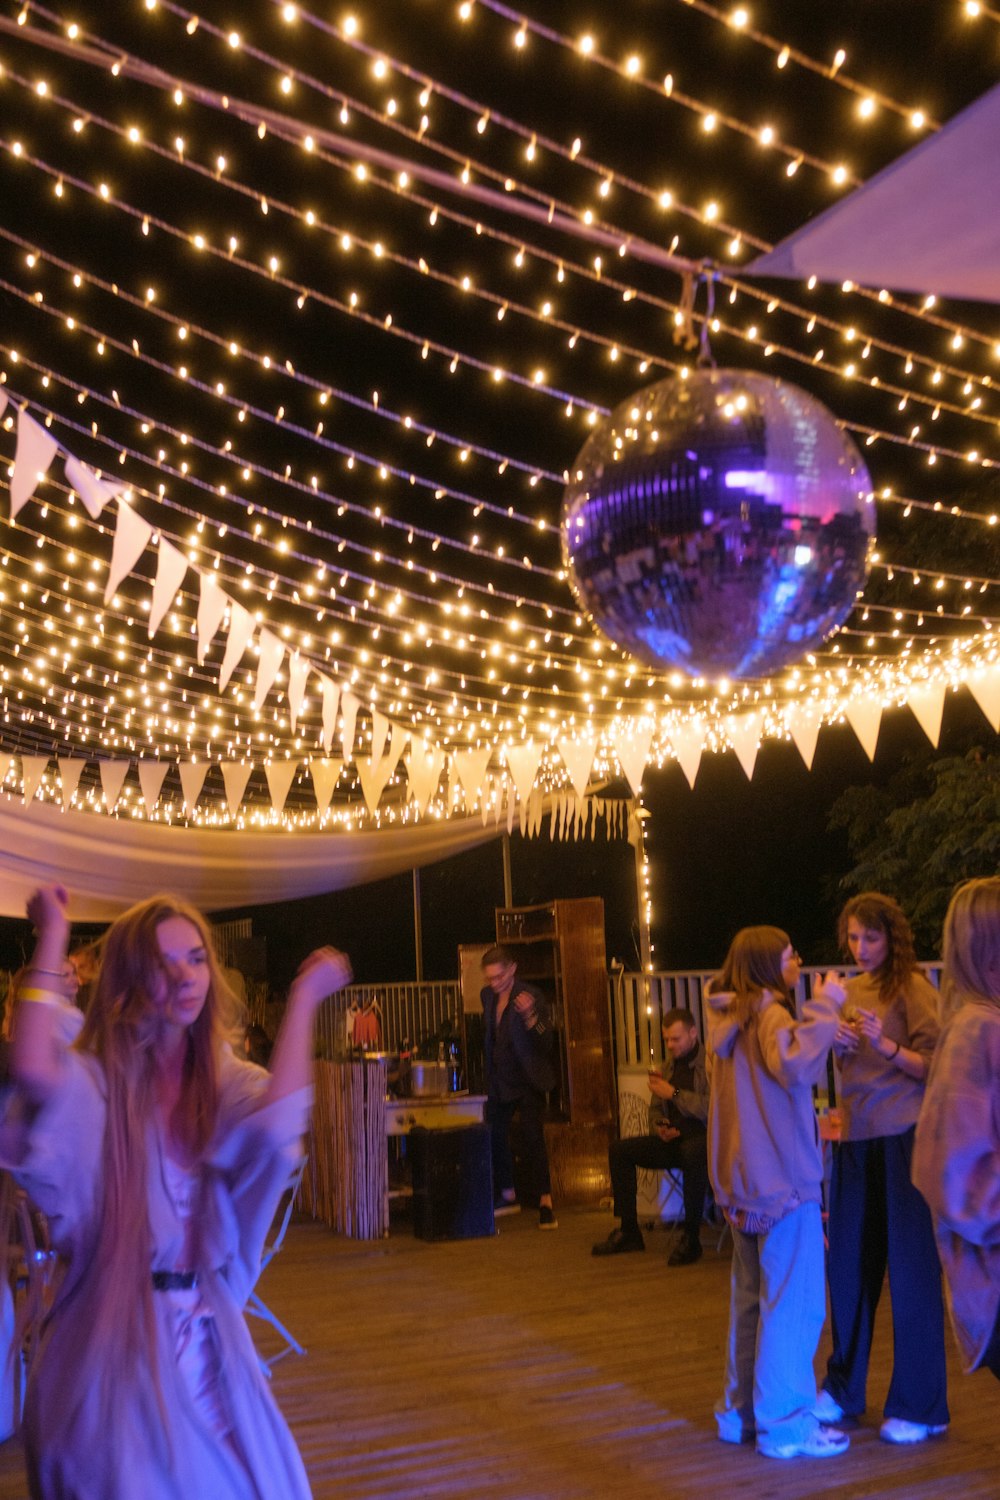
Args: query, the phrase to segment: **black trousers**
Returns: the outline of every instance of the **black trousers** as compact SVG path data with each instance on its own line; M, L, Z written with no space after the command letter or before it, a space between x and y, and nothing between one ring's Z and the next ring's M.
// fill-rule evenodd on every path
M893 1327L893 1370L883 1415L929 1425L948 1424L942 1278L929 1209L910 1179L914 1131L912 1127L903 1134L835 1144L830 1193L828 1274L834 1346L823 1385L849 1416L865 1410L867 1373L877 1307L888 1267Z
M494 1190L496 1195L514 1189L514 1166L510 1140L511 1128L515 1115L519 1117L522 1174L525 1197L534 1205L542 1197L551 1193L549 1166L543 1126L543 1118L546 1100L543 1094L529 1090L521 1098L511 1101L487 1100L486 1116L491 1132L491 1140Z
M708 1187L706 1132L700 1131L690 1136L665 1142L654 1134L624 1138L612 1144L609 1153L610 1172L614 1196L614 1211L626 1232L637 1230L637 1169L662 1170L669 1169L682 1171L685 1231L690 1240L698 1241Z

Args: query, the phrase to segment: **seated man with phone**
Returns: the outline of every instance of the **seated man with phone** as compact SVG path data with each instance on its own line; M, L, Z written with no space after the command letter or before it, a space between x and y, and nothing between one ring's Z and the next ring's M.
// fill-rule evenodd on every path
M649 1134L625 1138L611 1144L609 1156L615 1211L621 1225L591 1250L594 1256L607 1256L645 1249L637 1215L637 1168L680 1170L683 1178L684 1234L667 1261L674 1267L693 1263L701 1258L700 1229L708 1186L706 1135L709 1091L704 1053L693 1014L688 1009L675 1008L663 1015L662 1030L667 1055L660 1071L650 1070Z

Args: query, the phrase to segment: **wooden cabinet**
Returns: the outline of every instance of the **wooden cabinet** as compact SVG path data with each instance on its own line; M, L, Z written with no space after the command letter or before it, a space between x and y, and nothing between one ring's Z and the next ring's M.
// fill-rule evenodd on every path
M595 1202L609 1190L608 1148L615 1125L616 1105L602 899L590 897L555 901L535 906L496 909L496 939L516 956L519 976L542 991L553 1005L559 1043L560 1083L546 1129L556 1202Z

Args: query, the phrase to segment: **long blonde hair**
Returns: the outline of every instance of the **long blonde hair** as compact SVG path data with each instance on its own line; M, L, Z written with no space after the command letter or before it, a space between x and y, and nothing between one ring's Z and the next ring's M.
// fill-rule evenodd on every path
M943 933L943 974L942 987L945 1009L951 1013L970 1001L985 1001L1000 1007L1000 876L970 880L962 885L952 898L946 914Z
M742 1028L748 1026L756 1012L763 992L768 990L787 1000L787 987L782 972L781 955L791 944L788 935L775 927L763 925L741 929L733 938L722 969L711 983L712 993L733 992L731 1009Z
M158 895L132 907L112 924L103 941L100 974L75 1048L96 1058L102 1066L107 1088L107 1114L103 1146L104 1202L92 1271L92 1336L110 1357L98 1362L117 1381L128 1377L156 1345L151 1280L152 1251L147 1196L149 1167L146 1135L156 1113L155 1082L168 1022L153 997L161 988L165 970L156 932L161 923L175 916L194 925L208 954L209 982L205 1005L189 1029L176 1122L180 1144L195 1161L204 1153L215 1129L220 1105L220 1062L234 1000L219 969L207 923L193 907L170 895Z

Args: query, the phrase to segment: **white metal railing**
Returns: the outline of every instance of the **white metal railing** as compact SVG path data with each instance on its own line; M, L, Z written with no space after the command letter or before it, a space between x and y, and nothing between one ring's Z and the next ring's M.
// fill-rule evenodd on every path
M329 997L321 1007L317 1033L320 1055L329 1059L343 1054L347 1050L346 1016L353 1001L360 1009L377 1003L379 1026L379 1049L389 1051L398 1051L405 1039L415 1044L439 1031L445 1020L450 1021L454 1034L461 1034L461 991L457 981L439 982L407 982L352 985Z
M658 1066L665 1059L661 1031L661 1017L674 1007L688 1009L694 1015L700 1034L704 1038L704 992L714 970L658 971L647 974L619 971L609 975L612 1028L617 1068ZM803 967L796 995L798 1005L810 997L817 976L825 974L833 965ZM939 984L941 966L939 961L918 965L935 987ZM856 968L841 967L836 971L849 977L859 972Z

